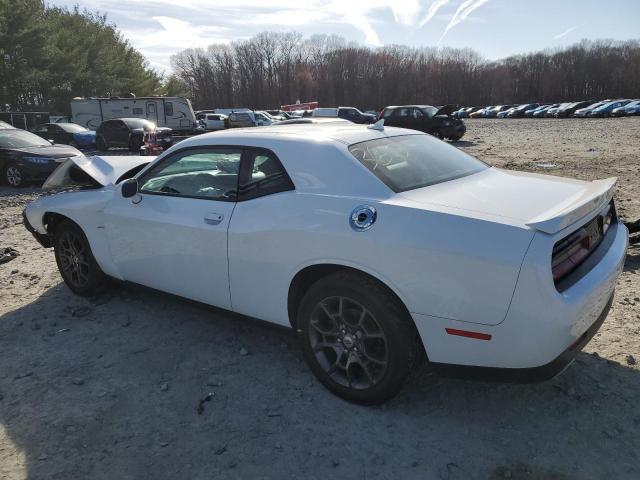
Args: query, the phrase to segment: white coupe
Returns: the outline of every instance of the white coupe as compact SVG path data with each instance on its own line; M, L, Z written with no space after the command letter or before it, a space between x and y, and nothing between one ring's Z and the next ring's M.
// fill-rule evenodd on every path
M297 332L311 370L328 389L350 401L366 404L383 402L397 393L418 361L425 360L445 374L519 381L542 380L562 371L600 327L610 308L613 292L625 258L629 233L616 216L612 195L615 178L590 182L496 169L431 136L409 130L328 122L240 129L196 136L178 143L146 166L149 157L77 157L59 167L47 184L78 183L78 188L35 200L24 210L25 225L44 246L53 247L61 275L71 290L83 296L103 290L111 278L133 282L277 324L292 326Z

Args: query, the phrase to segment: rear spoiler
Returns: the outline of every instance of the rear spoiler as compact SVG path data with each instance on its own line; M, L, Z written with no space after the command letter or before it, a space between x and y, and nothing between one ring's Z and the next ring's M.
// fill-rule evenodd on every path
M591 212L605 206L612 199L613 193L613 188L618 180L615 176L607 179L592 181L582 191L566 201L559 204L551 210L545 212L537 217L526 223L526 225L534 229L550 234L554 234L571 225L587 215Z

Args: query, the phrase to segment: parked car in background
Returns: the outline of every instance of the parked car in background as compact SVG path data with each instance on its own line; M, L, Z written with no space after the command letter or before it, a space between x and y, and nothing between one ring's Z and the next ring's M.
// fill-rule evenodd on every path
M483 118L486 112L491 109L496 107L494 106L487 106L479 109L473 112L468 115L469 118Z
M358 109L354 107L338 107L337 116L341 118L357 124L369 124L377 122L377 114L367 114L362 112Z
M266 110L267 113L273 118L280 121L283 120L287 120L291 118L292 118L289 113L282 110Z
M32 133L21 129L0 127L0 169L3 181L12 187L20 187L32 181L43 181L55 170L59 163L76 156L84 156L81 152L75 148L67 145L56 145Z
M234 112L229 115L226 122L228 128L243 128L250 127L265 126L273 124L276 120L270 116L266 111L241 111L239 112Z
M71 145L77 148L94 148L96 145L96 132L77 124L71 123L47 123L36 128L33 133L47 140L53 140L54 143Z
M555 103L557 104L548 105L541 108L537 109L533 112L531 116L534 118L544 118L546 114L546 113L549 109L559 107L560 105L559 103Z
M373 117L377 118L379 114L380 113L374 110L368 110L362 113L364 113L364 114L373 116Z
M586 107L578 109L573 113L573 117L583 118L589 116L592 110L601 106L608 102L604 101L600 101L592 104Z
M94 159L76 163L88 175L96 175L96 188L41 197L25 207L24 225L45 248L52 248L62 279L74 294L90 297L107 288L109 276L294 329L311 371L327 389L350 402L377 404L396 396L419 364L429 361L434 371L471 377L540 381L562 373L600 328L611 307L615 287L624 265L628 241L627 228L616 217L613 199L615 178L589 182L493 168L450 145L416 131L376 126L328 124L288 125L204 134L187 139L128 179L118 183L119 176L145 157L116 157L110 170L95 168ZM262 372L252 371L250 378L259 378ZM102 166L115 157L100 158Z
M558 106L550 108L545 111L544 117L549 118L554 118L557 111L562 108L568 107L572 103L570 102L565 102L558 104Z
M272 124L278 121L277 119L273 118L270 114L265 111L254 111L254 115L257 123L257 126L267 126Z
M475 112L481 109L483 107L466 107L461 109L460 109L452 114L453 117L461 119L465 118L469 118L470 115Z
M439 108L427 105L407 105L405 106L389 106L384 108L380 116L384 121L385 125L416 130L433 135L441 139L448 139L452 141L460 140L466 131L466 127L462 120L452 118L450 115L453 110L450 106Z
M614 108L611 113L612 116L639 115L640 113L640 100L634 100L625 105Z
M205 114L201 114L199 120L200 125L202 125L205 130L223 130L225 127L225 121L228 117L222 114L207 113Z
M626 106L632 100L615 100L617 101L612 101L604 104L592 110L589 115L591 117L610 117L613 110L620 107Z
M557 118L567 118L572 116L575 111L588 106L594 103L593 99L588 101L574 102L557 109L553 115Z
M496 114L496 118L507 118L511 112L515 110L518 107L512 107L501 111Z
M535 109L541 106L537 103L530 103L526 104L522 104L510 110L508 116L510 118L521 118L525 116L526 111Z
M172 129L167 127L156 127L152 122L139 118L119 118L102 122L96 132L96 143L97 149L103 151L113 147L126 147L133 152L139 152L142 145L143 145L144 128L151 129L155 128L158 142L161 147L165 149L169 148L172 144Z
M331 108L324 107L320 107L313 110L311 116L312 117L317 118L315 117L335 118L339 117L338 116L338 108L333 107Z
M483 118L496 118L498 113L509 109L514 107L514 105L499 105L490 108L485 111L483 115Z

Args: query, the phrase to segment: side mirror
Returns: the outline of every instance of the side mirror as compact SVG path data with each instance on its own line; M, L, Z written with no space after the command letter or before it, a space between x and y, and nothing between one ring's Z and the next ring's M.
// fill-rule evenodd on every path
M55 141L51 139L48 139L48 142L52 145L56 144L55 143Z
M128 179L122 183L121 191L121 195L125 198L130 198L138 193L138 183L136 179L132 178L133 179Z

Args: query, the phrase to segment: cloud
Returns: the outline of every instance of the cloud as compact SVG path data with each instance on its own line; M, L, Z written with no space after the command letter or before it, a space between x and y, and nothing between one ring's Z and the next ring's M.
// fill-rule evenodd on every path
M448 32L452 28L457 25L463 22L471 13L485 4L489 0L467 0L461 4L451 19L445 30L440 38L437 43L439 45L444 37Z
M558 34L553 37L554 39L558 39L562 38L566 36L578 28L579 28L579 25L576 25Z
M419 27L423 27L427 23L434 17L439 9L447 4L449 0L435 0L430 6L425 16L419 23Z

